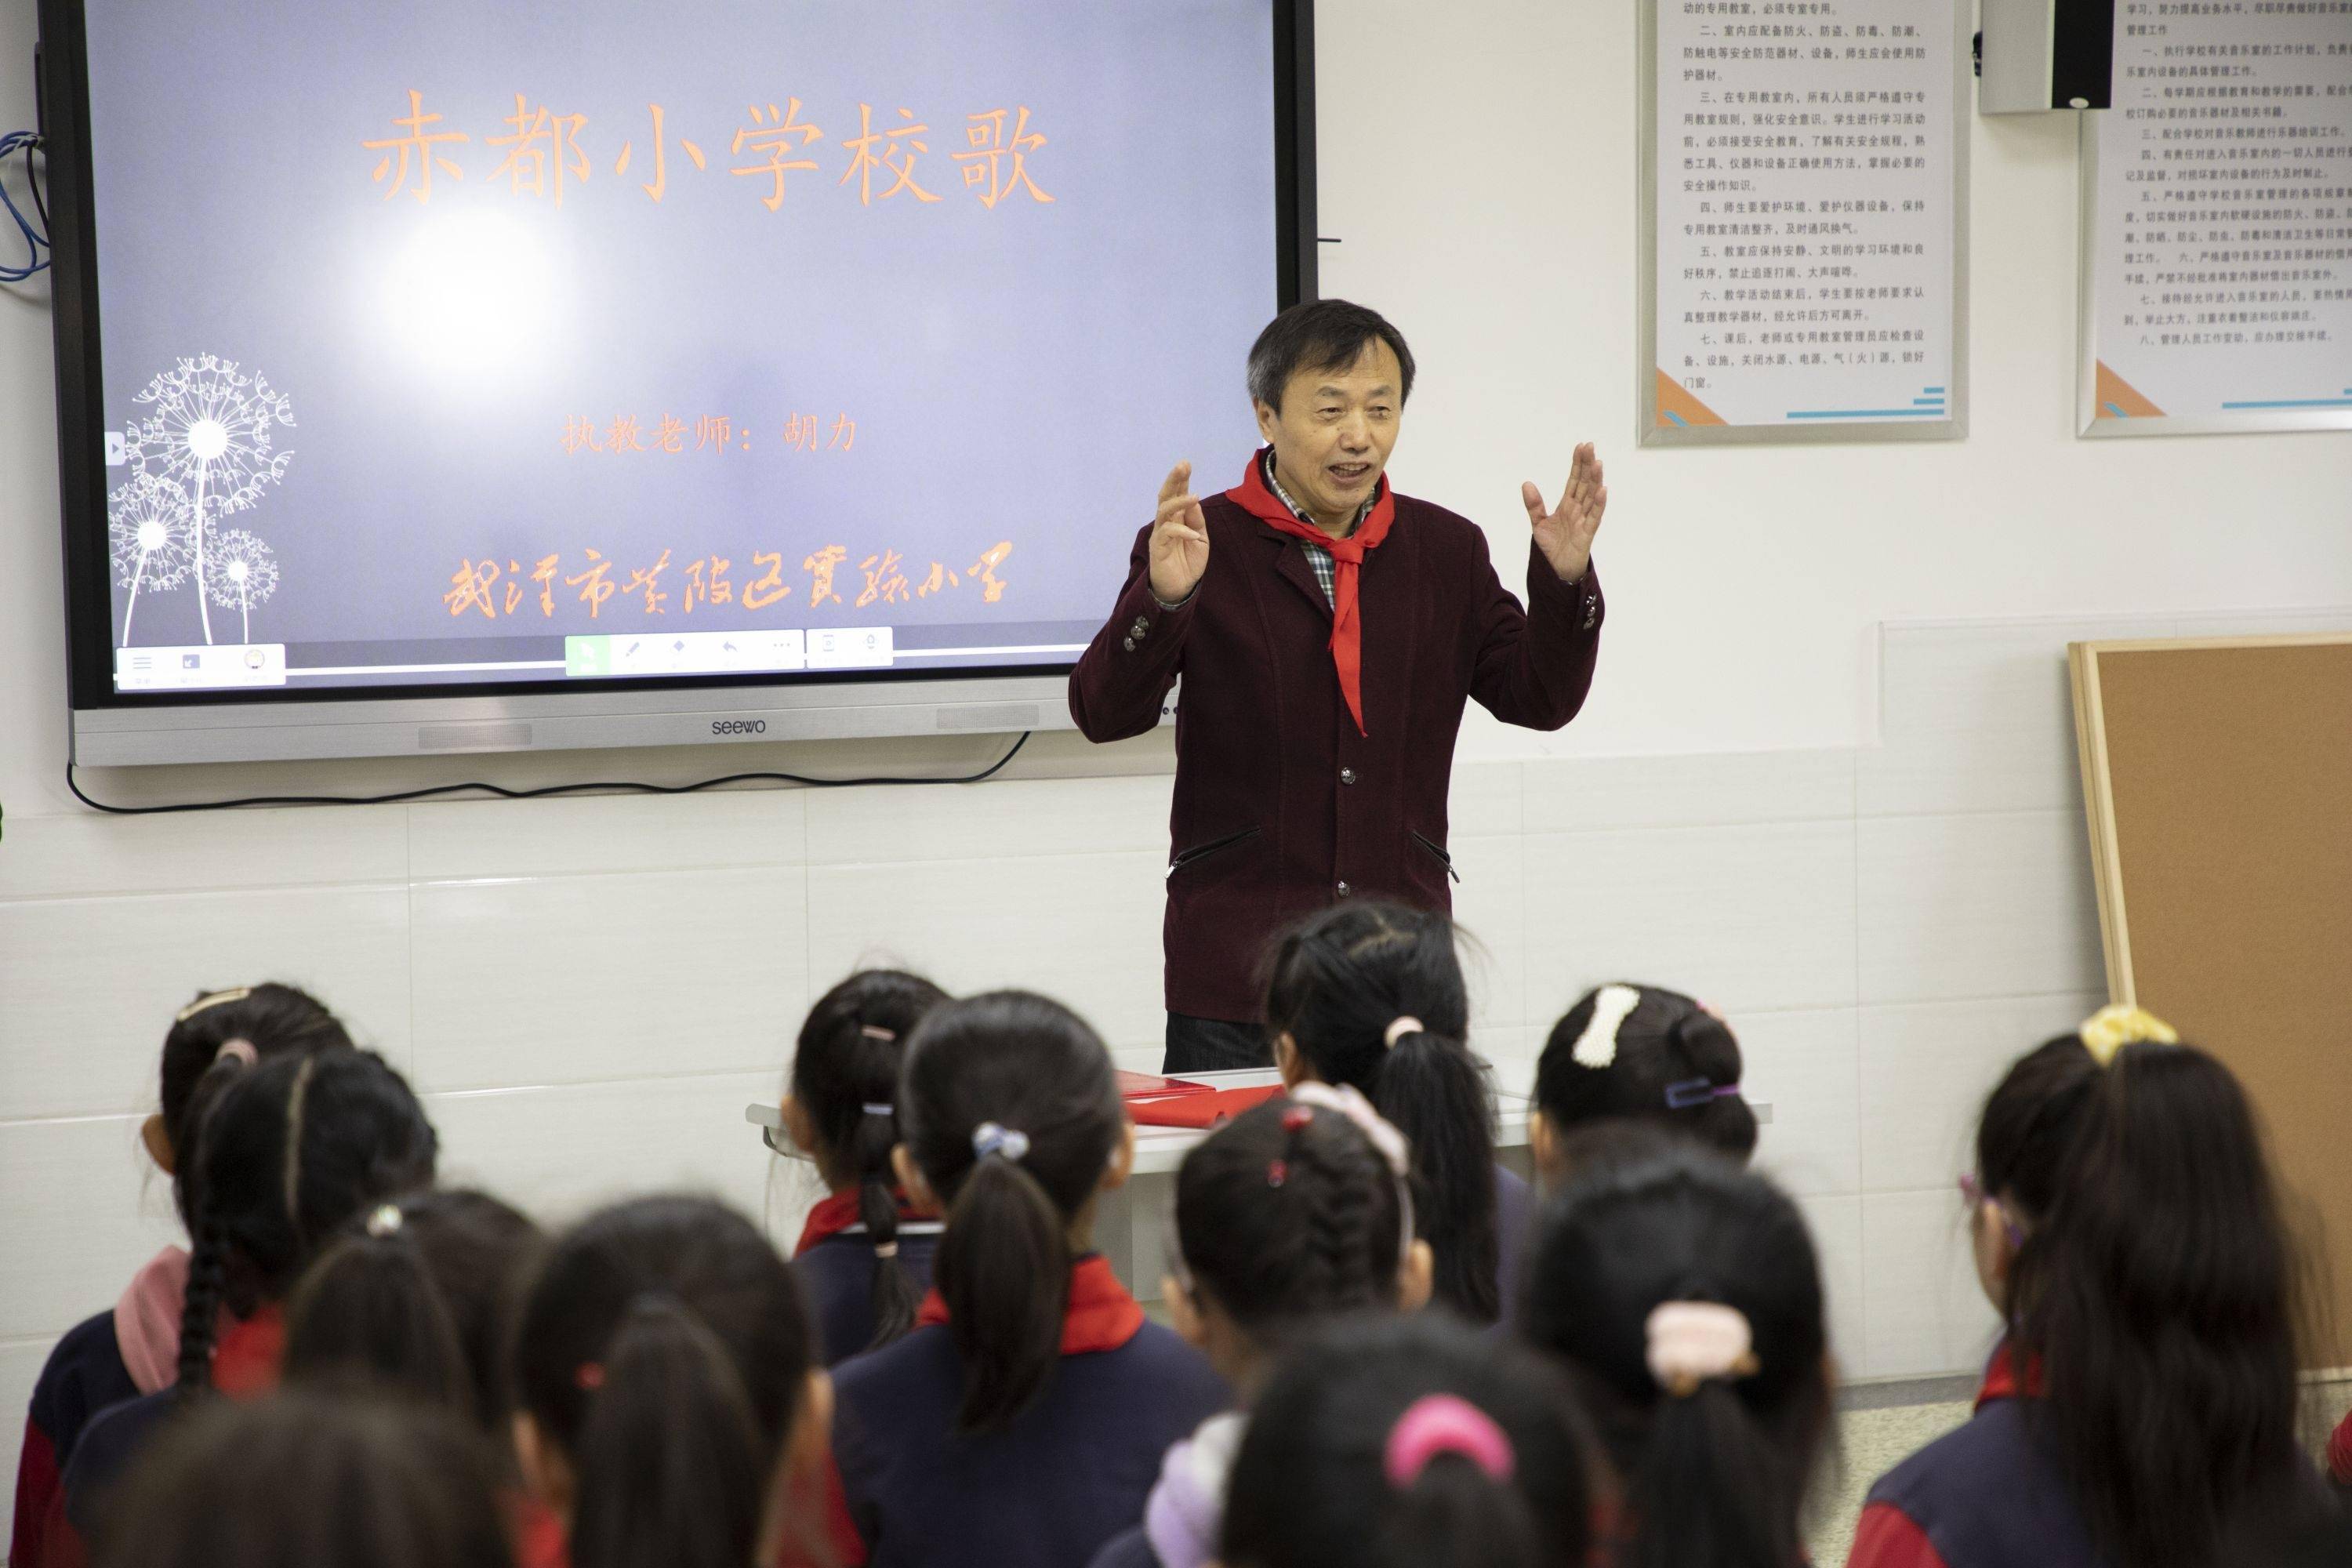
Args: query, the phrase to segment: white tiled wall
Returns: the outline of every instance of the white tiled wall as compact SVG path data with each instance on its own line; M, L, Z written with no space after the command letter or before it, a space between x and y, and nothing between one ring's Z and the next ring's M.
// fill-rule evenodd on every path
M0 864L0 1399L17 1409L53 1337L114 1298L132 1267L173 1233L167 1194L136 1149L163 1020L196 989L271 974L313 986L415 1080L445 1137L445 1168L561 1218L618 1193L667 1184L711 1188L756 1214L777 1184L741 1106L778 1091L788 1038L812 995L856 963L886 958L928 969L953 989L1021 984L1060 994L1090 1016L1130 1066L1158 1065L1158 963L1166 775L999 781L984 786L597 798L134 818L8 816ZM1759 1159L1795 1193L1817 1232L1843 1365L1858 1377L1969 1369L1992 1329L1969 1268L1954 1193L1977 1104L2003 1062L2091 1008L2103 990L2063 662L2067 637L2173 632L2179 617L1889 627L1882 640L1882 744L1858 751L1469 763L1454 779L1459 915L1480 944L1472 964L1479 1040L1510 1087L1524 1087L1548 1026L1587 984L1619 977L1671 983L1726 1009L1747 1044L1750 1093L1773 1106ZM2195 631L2300 628L2298 617L2199 617ZM16 1420L0 1421L0 1464L12 1464Z

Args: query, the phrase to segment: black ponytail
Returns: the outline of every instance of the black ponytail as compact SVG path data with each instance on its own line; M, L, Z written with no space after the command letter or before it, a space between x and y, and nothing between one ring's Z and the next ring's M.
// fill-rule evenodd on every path
M959 1427L969 1432L1002 1428L1036 1399L1055 1368L1073 1262L1066 1233L1068 1220L1042 1185L1007 1155L985 1157L970 1171L958 1188L934 1268L950 1316L950 1330L965 1369L965 1389L959 1411Z
M1742 1163L1748 1162L1758 1142L1759 1124L1740 1089L1744 1068L1740 1047L1728 1025L1687 995L1654 985L1618 984L1588 992L1554 1025L1538 1062L1534 1104L1559 1134L1571 1134L1604 1121L1636 1121L1691 1138ZM1633 1004L1618 1023L1603 1066L1576 1060L1576 1053L1604 999L1622 1002L1622 992L1633 993Z
M744 1568L758 1540L768 1490L767 1446L761 1443L745 1389L724 1347L676 1299L648 1294L634 1300L603 1354L601 1374L571 1453L579 1492L569 1536L570 1560L580 1568Z
M724 1205L705 1198L668 1196L633 1200L594 1214L554 1244L530 1288L514 1342L514 1383L519 1407L570 1464L577 1486L569 1553L577 1568L740 1568L755 1560L776 1477L816 1364L813 1321L791 1270L756 1226ZM815 1539L806 1521L787 1520L788 1545Z
M219 1313L243 1317L287 1295L315 1252L360 1210L431 1183L437 1155L436 1136L404 1079L373 1053L334 1048L314 1053L287 1053L232 1076L205 1109L193 1154L197 1195L189 1283L183 1311L178 1390L184 1399L208 1389Z
M504 1439L503 1343L521 1282L544 1242L530 1218L488 1194L461 1189L431 1191L369 1208L318 1257L289 1300L285 1374L288 1383L364 1381L446 1408L482 1430Z
M1193 1286L1264 1348L1276 1349L1321 1318L1397 1306L1407 1215L1402 1184L1365 1133L1335 1111L1282 1099L1255 1108L1221 1128L1186 1154L1176 1179L1175 1226L1182 1264Z
M470 1384L454 1317L415 1246L394 1235L363 1235L333 1242L305 1274L289 1302L284 1377L288 1383L360 1383L453 1413L471 1415Z
M1473 1321L1490 1322L1500 1317L1498 1232L1492 1103L1486 1068L1466 1047L1468 996L1455 948L1456 931L1444 915L1361 900L1327 909L1281 937L1274 951L1265 1002L1268 1029L1289 1037L1318 1079L1358 1088L1410 1141L1419 1225L1435 1252L1434 1297Z
M906 1040L925 1014L947 997L927 979L899 971L868 970L848 975L816 1003L800 1030L790 1079L790 1092L809 1118L819 1147L812 1152L829 1185L857 1185L860 1218L877 1254L870 1291L876 1329L868 1349L893 1342L912 1328L919 1300L912 1280L898 1258L898 1195L890 1155L899 1138L895 1102Z
M2299 1312L2305 1300L2301 1258L2284 1219L2252 1108L2230 1070L2197 1047L2150 1043L2126 1045L2106 1069L2076 1069L2062 1090L2077 1102L2052 1196L2013 1263L2010 1296L2013 1351L2021 1365L2042 1367L2046 1395L2029 1405L2104 1556L2141 1568L2186 1568L2210 1561L2224 1534L2253 1514L2291 1501L2307 1467L2297 1442ZM2061 1041L2042 1050L2063 1058Z
M1376 1568L1420 1568L1431 1564L1475 1565L1531 1563L1560 1561L1546 1555L1534 1510L1517 1491L1501 1485L1465 1457L1448 1454L1433 1458L1411 1486L1395 1489L1385 1509L1385 1525L1368 1560Z
M1358 1319L1318 1336L1285 1361L1257 1401L1232 1472L1218 1556L1232 1568L1580 1568L1589 1561L1591 1522L1605 1500L1595 1448L1559 1373L1528 1351L1440 1317ZM1481 1458L1441 1440L1415 1455L1398 1453L1400 1424L1433 1396L1470 1406L1469 1420L1508 1451ZM1403 1460L1411 1474L1392 1476L1391 1458Z
M1804 1560L1801 1528L1807 1488L1832 1426L1823 1300L1814 1248L1799 1210L1775 1186L1685 1140L1656 1131L1624 1142L1609 1161L1581 1167L1544 1215L1520 1318L1527 1339L1567 1366L1624 1481L1626 1511L1637 1533L1616 1560L1626 1568L1797 1568ZM1652 1314L1668 1303L1708 1303L1732 1308L1748 1322L1753 1363L1678 1390L1660 1386L1649 1359Z
M1376 1109L1406 1134L1411 1142L1419 1224L1433 1241L1434 1258L1433 1295L1474 1322L1492 1322L1499 1318L1500 1244L1490 1091L1485 1068L1459 1039L1416 1030L1400 1037L1378 1073L1371 1099Z
M1125 1118L1109 1055L1094 1031L1061 1004L1024 992L999 992L940 1005L925 1017L908 1046L898 1110L909 1154L950 1208L933 1270L966 1380L957 1424L961 1431L1000 1430L1033 1405L1056 1369L1072 1263L1067 1232L1073 1219L1093 1198L1123 1135Z

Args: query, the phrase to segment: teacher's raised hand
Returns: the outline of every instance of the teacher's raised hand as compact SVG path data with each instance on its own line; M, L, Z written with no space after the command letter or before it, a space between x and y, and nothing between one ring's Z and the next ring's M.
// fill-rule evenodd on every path
M1583 575L1590 563L1592 542L1601 524L1607 500L1601 464L1589 441L1575 448L1571 471L1557 508L1547 511L1540 490L1533 482L1523 482L1522 498L1530 520L1535 542L1562 582L1572 582Z
M1207 568L1210 546L1205 521L1199 500L1190 489L1192 465L1187 460L1173 467L1161 488L1149 546L1150 588L1161 604L1171 605L1186 601L1198 585Z

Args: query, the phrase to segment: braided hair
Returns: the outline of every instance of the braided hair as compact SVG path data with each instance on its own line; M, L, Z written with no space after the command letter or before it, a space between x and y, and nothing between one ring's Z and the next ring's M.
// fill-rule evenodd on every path
M1192 1289L1211 1300L1261 1348L1278 1349L1322 1319L1360 1310L1396 1308L1409 1215L1402 1185L1364 1132L1338 1112L1279 1098L1253 1109L1223 1127L1186 1154L1176 1181L1175 1222L1181 1258Z
M790 1093L809 1119L816 1147L812 1152L829 1186L856 1185L861 1219L877 1254L871 1291L876 1330L867 1349L891 1343L912 1329L918 1304L917 1291L897 1256L898 1201L890 1152L900 1138L895 1103L905 1041L925 1015L948 997L936 984L917 975L895 970L868 970L853 973L828 991L812 1009L801 1028L790 1076Z
M237 1072L210 1102L196 1138L197 1205L181 1338L178 1391L186 1399L209 1389L218 1314L224 1310L241 1318L287 1294L314 1253L361 1209L432 1182L437 1152L436 1135L403 1077L373 1052L336 1048L315 1053L286 1054Z
M1444 914L1356 899L1320 911L1282 936L1274 950L1265 1007L1269 1032L1287 1037L1318 1080L1357 1089L1411 1141L1414 1205L1434 1250L1434 1297L1474 1322L1492 1322L1500 1317L1500 1246L1492 1103L1486 1065L1467 1048L1468 994L1455 947L1456 929Z

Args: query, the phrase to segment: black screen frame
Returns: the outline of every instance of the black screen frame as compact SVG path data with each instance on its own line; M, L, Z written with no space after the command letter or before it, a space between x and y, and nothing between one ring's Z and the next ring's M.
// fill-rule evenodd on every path
M380 684L326 689L199 689L126 693L115 689L100 320L89 143L87 26L84 0L39 0L36 87L47 169L59 478L69 707L77 712L539 696L566 692L836 687L894 681L976 681L1016 677L1066 676L1076 660L916 669L845 670L799 673ZM1271 66L1274 73L1277 307L1318 298L1314 68L1314 0L1272 0Z

